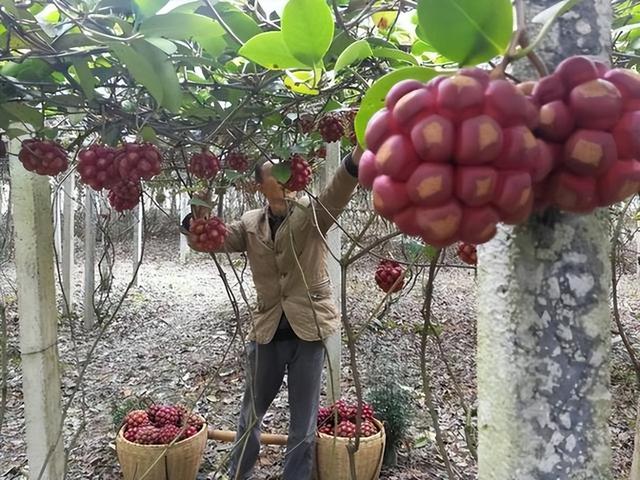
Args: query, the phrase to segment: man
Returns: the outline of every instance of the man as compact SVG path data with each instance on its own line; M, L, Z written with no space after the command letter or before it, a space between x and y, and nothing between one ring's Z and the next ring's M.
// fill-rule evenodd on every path
M270 162L256 168L255 177L258 189L266 199L266 207L246 212L239 220L227 225L228 235L220 251L247 253L257 295L257 306L252 315L252 327L249 336L247 378L230 470L231 478L245 480L249 477L259 453L260 422L281 387L285 372L288 376L290 422L283 480L310 480L312 476L317 415L325 348L323 341L340 327L340 316L333 300L327 265L327 249L324 237L348 202L357 184L358 163L362 153L357 147L338 168L330 183L314 202L306 198L295 200L295 192L287 192L272 174ZM207 211L195 207L196 216L207 215ZM190 225L191 215L183 220L184 230Z

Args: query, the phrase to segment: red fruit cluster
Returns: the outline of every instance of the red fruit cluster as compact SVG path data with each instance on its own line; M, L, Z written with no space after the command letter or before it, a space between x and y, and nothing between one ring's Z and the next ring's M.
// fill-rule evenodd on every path
M227 230L225 225L219 218L215 217L196 219L192 220L190 228L191 240L198 251L211 252L217 250L223 245L227 234Z
M110 204L116 211L121 212L127 210L133 209L139 202L142 189L140 181L120 181L120 182L112 186L110 192L109 190L108 199Z
M138 182L142 179L148 180L161 173L162 163L162 157L160 152L154 145L147 143L126 143L116 150L114 161L119 175L123 181Z
M233 151L227 155L226 160L226 166L229 168L238 172L245 172L249 167L249 159L244 153Z
M580 56L569 58L560 63L554 72L536 83L532 92L532 98L540 107L540 122L535 131L536 135L545 141L554 158L554 169L545 181L535 187L536 207L554 206L566 211L581 213L589 212L600 206L607 206L618 202L640 190L640 75L632 71L623 69L608 69L604 64Z
M206 151L202 151L201 153L196 153L191 156L190 162L187 167L189 172L196 177L205 180L209 180L215 178L220 169L220 162L217 156L210 152Z
M29 139L23 141L18 157L26 170L42 175L54 176L64 171L68 168L68 158L67 153L58 143L48 140Z
M339 141L345 133L345 129L342 120L337 114L330 113L323 116L319 121L317 127L318 131L325 142L329 143Z
M402 287L404 282L404 269L398 262L391 260L381 260L375 272L375 280L378 286L385 292L391 292L391 293L399 291Z
M511 83L505 80L491 80L486 72L479 69L463 69L457 75L437 77L425 84L414 80L399 81L389 92L385 100L386 107L377 113L368 124L365 137L368 148L360 160L359 178L362 185L373 190L374 207L379 214L395 223L399 230L409 235L420 236L429 245L446 246L459 240L476 244L486 242L495 235L497 222L518 223L528 217L533 205L532 184L544 178L552 166L551 154L530 130L538 124L538 113L533 103Z
M124 420L124 438L129 441L141 444L170 444L177 436L181 440L191 437L201 431L205 424L203 418L194 413L189 414L183 407L171 405L152 405L146 410L135 410L128 413Z
M457 254L460 259L465 263L472 265L477 265L477 250L476 246L468 243L460 242L457 248Z
M357 405L341 399L329 407L323 407L319 409L318 416L318 431L324 434L350 438L355 437L357 432L355 423L357 411ZM372 421L374 414L372 407L369 404L363 403L362 410L361 436L366 437L377 434L378 429Z
M98 192L104 188L110 188L121 180L114 161L116 150L109 146L98 144L93 144L90 147L80 150L78 154L78 164L77 169L79 173L81 181Z
M291 175L284 187L290 191L300 191L305 189L311 181L312 175L312 171L310 166L306 159L301 154L294 154L289 158Z

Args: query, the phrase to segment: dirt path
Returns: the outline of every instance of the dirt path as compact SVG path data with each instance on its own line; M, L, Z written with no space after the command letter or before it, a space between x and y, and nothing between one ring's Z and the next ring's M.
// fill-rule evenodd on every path
M177 245L157 240L149 242L138 288L133 288L115 320L105 330L85 375L84 387L73 402L65 426L67 447L73 434L85 421L85 427L69 453L69 479L120 479L113 441L116 431L112 419L113 408L134 395L159 400L197 402L196 408L215 428L234 429L243 387L242 344L235 331L235 318L213 262L201 255L180 266L176 259ZM358 346L360 372L367 387L382 375L393 375L397 382L412 392L417 413L411 429L412 440L402 451L399 468L383 471L383 480L446 479L436 452L433 433L423 401L418 362L421 294L417 289L393 305L383 319L363 329ZM441 327L443 345L466 404L475 409L475 281L471 270L447 269L440 274L435 290L434 317ZM15 304L9 308L9 363L7 415L2 429L3 447L0 453L0 478L21 479L26 468L23 413ZM448 449L461 479L476 478L475 463L465 446L463 409L444 364L432 341L428 357L433 386ZM620 342L615 339L612 367L614 406L611 422L617 478L625 478L632 452L636 393L632 371ZM80 321L60 321L60 349L64 396L67 400L78 380L76 358L82 359L101 331L82 332ZM373 261L363 260L349 276L350 318L359 329L383 294L372 286ZM632 313L640 311L640 297L634 277L624 277L621 286L622 316L635 344L640 348L640 332ZM209 442L199 479L214 479L231 445ZM284 387L264 421L264 432L287 433L286 392ZM262 480L278 478L283 450L276 447L264 448L256 478ZM128 252L119 251L114 272L117 292L121 293L132 274ZM0 275L0 293L10 301L13 272L5 267ZM353 395L347 349L343 353L342 391ZM228 265L224 270L231 280L235 274ZM82 271L76 275L77 289L81 287ZM240 297L237 281L231 281L235 293ZM250 279L247 271L245 288L250 291ZM242 268L242 259L237 259L237 267Z

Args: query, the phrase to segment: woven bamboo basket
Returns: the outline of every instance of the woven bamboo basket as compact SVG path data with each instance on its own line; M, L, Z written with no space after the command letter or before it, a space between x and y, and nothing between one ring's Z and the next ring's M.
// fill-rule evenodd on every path
M118 433L116 440L116 451L123 472L124 480L195 480L201 463L207 440L207 427L206 422L196 435L175 443L169 448L165 445L143 445L131 442L123 438L124 426ZM146 471L153 465L150 471L145 475Z
M352 480L347 447L355 439L336 437L318 432L317 436L315 473L317 480ZM383 424L374 418L373 423L378 427L379 432L373 436L360 438L359 450L354 454L356 476L356 480L377 480L380 474L383 458L386 438Z

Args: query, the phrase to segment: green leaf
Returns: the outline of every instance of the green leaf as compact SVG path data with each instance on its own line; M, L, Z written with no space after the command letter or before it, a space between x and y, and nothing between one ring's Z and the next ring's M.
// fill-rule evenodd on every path
M210 203L196 197L192 197L189 202L189 204L195 206L199 206L212 209L213 207Z
M141 129L139 133L143 141L148 142L154 142L157 138L157 136L155 130L151 127L147 125Z
M182 91L173 62L170 59L163 51L146 41L142 40L132 42L133 48L138 52L139 56L148 59L160 84L163 91L162 100L160 104L172 112L177 113L182 103Z
M128 70L136 81L140 82L149 92L160 106L163 102L164 91L163 86L155 71L153 66L147 57L141 55L131 47L123 43L112 44L111 49L121 62L125 64Z
M32 133L25 130L17 128L9 128L5 130L5 134L11 139L20 138L18 137L29 135Z
M95 93L94 90L97 84L97 79L93 75L85 59L78 59L73 61L74 70L86 98L90 100L94 98Z
M227 46L227 44L223 36L210 36L202 35L196 39L198 42L208 55L215 59L221 55L224 51Z
M358 40L350 45L341 53L336 62L334 69L336 73L348 66L373 55L372 49L366 40Z
M178 47L173 41L162 38L146 38L147 41L155 46L161 50L168 55L171 55L177 52Z
M268 69L276 69L304 68L308 66L298 60L289 52L283 38L282 32L264 32L252 38L240 48L239 54L245 57L251 61Z
M139 32L148 37L163 37L173 39L187 40L205 35L211 37L222 36L225 32L218 22L210 18L203 15L177 12L173 12L163 15L158 15L145 19L140 26Z
M377 58L384 58L396 60L413 64L418 65L417 60L412 55L395 48L378 47L378 48L373 49L373 55Z
M583 0L562 0L537 14L531 21L534 23L543 24L553 21L557 18L565 13Z
M225 23L242 42L245 42L256 35L260 34L262 31L257 23L252 18L230 3L224 2L220 2L215 5L217 11L223 19Z
M294 92L306 95L315 95L319 94L319 90L316 87L322 73L318 68L314 76L314 71L303 70L301 71L287 71L284 80L285 86Z
M42 112L24 103L14 102L0 104L0 109L4 110L7 114L25 124L31 125L37 130L43 129L44 117Z
M431 44L438 52L450 59L462 65L477 65L505 52L511 37L513 29L513 14L511 0L419 0L417 9L419 23L424 39Z
M439 249L431 245L426 244L424 247L424 252L423 252L426 258L430 261L431 261L435 258L436 258L440 251Z
M307 65L312 66L319 64L331 45L334 31L334 21L330 9L325 0L289 0L284 9L281 24L282 32L286 45L293 56Z
M290 164L287 162L284 163L280 163L275 165L271 168L271 173L276 180L280 183L283 184L287 182L291 176Z
M35 82L49 80L53 70L47 62L39 59L27 59L20 63L10 62L6 62L0 70L0 74L4 76L13 77L20 81Z
M414 79L425 82L439 74L435 70L424 67L405 67L386 74L375 81L367 91L361 102L360 107L355 119L355 129L359 144L363 147L365 147L364 135L367 123L375 112L383 108L385 97L389 90L397 83L402 80L409 79Z
M145 18L151 16L155 14L163 7L168 3L168 0L132 0L132 5L137 17Z

